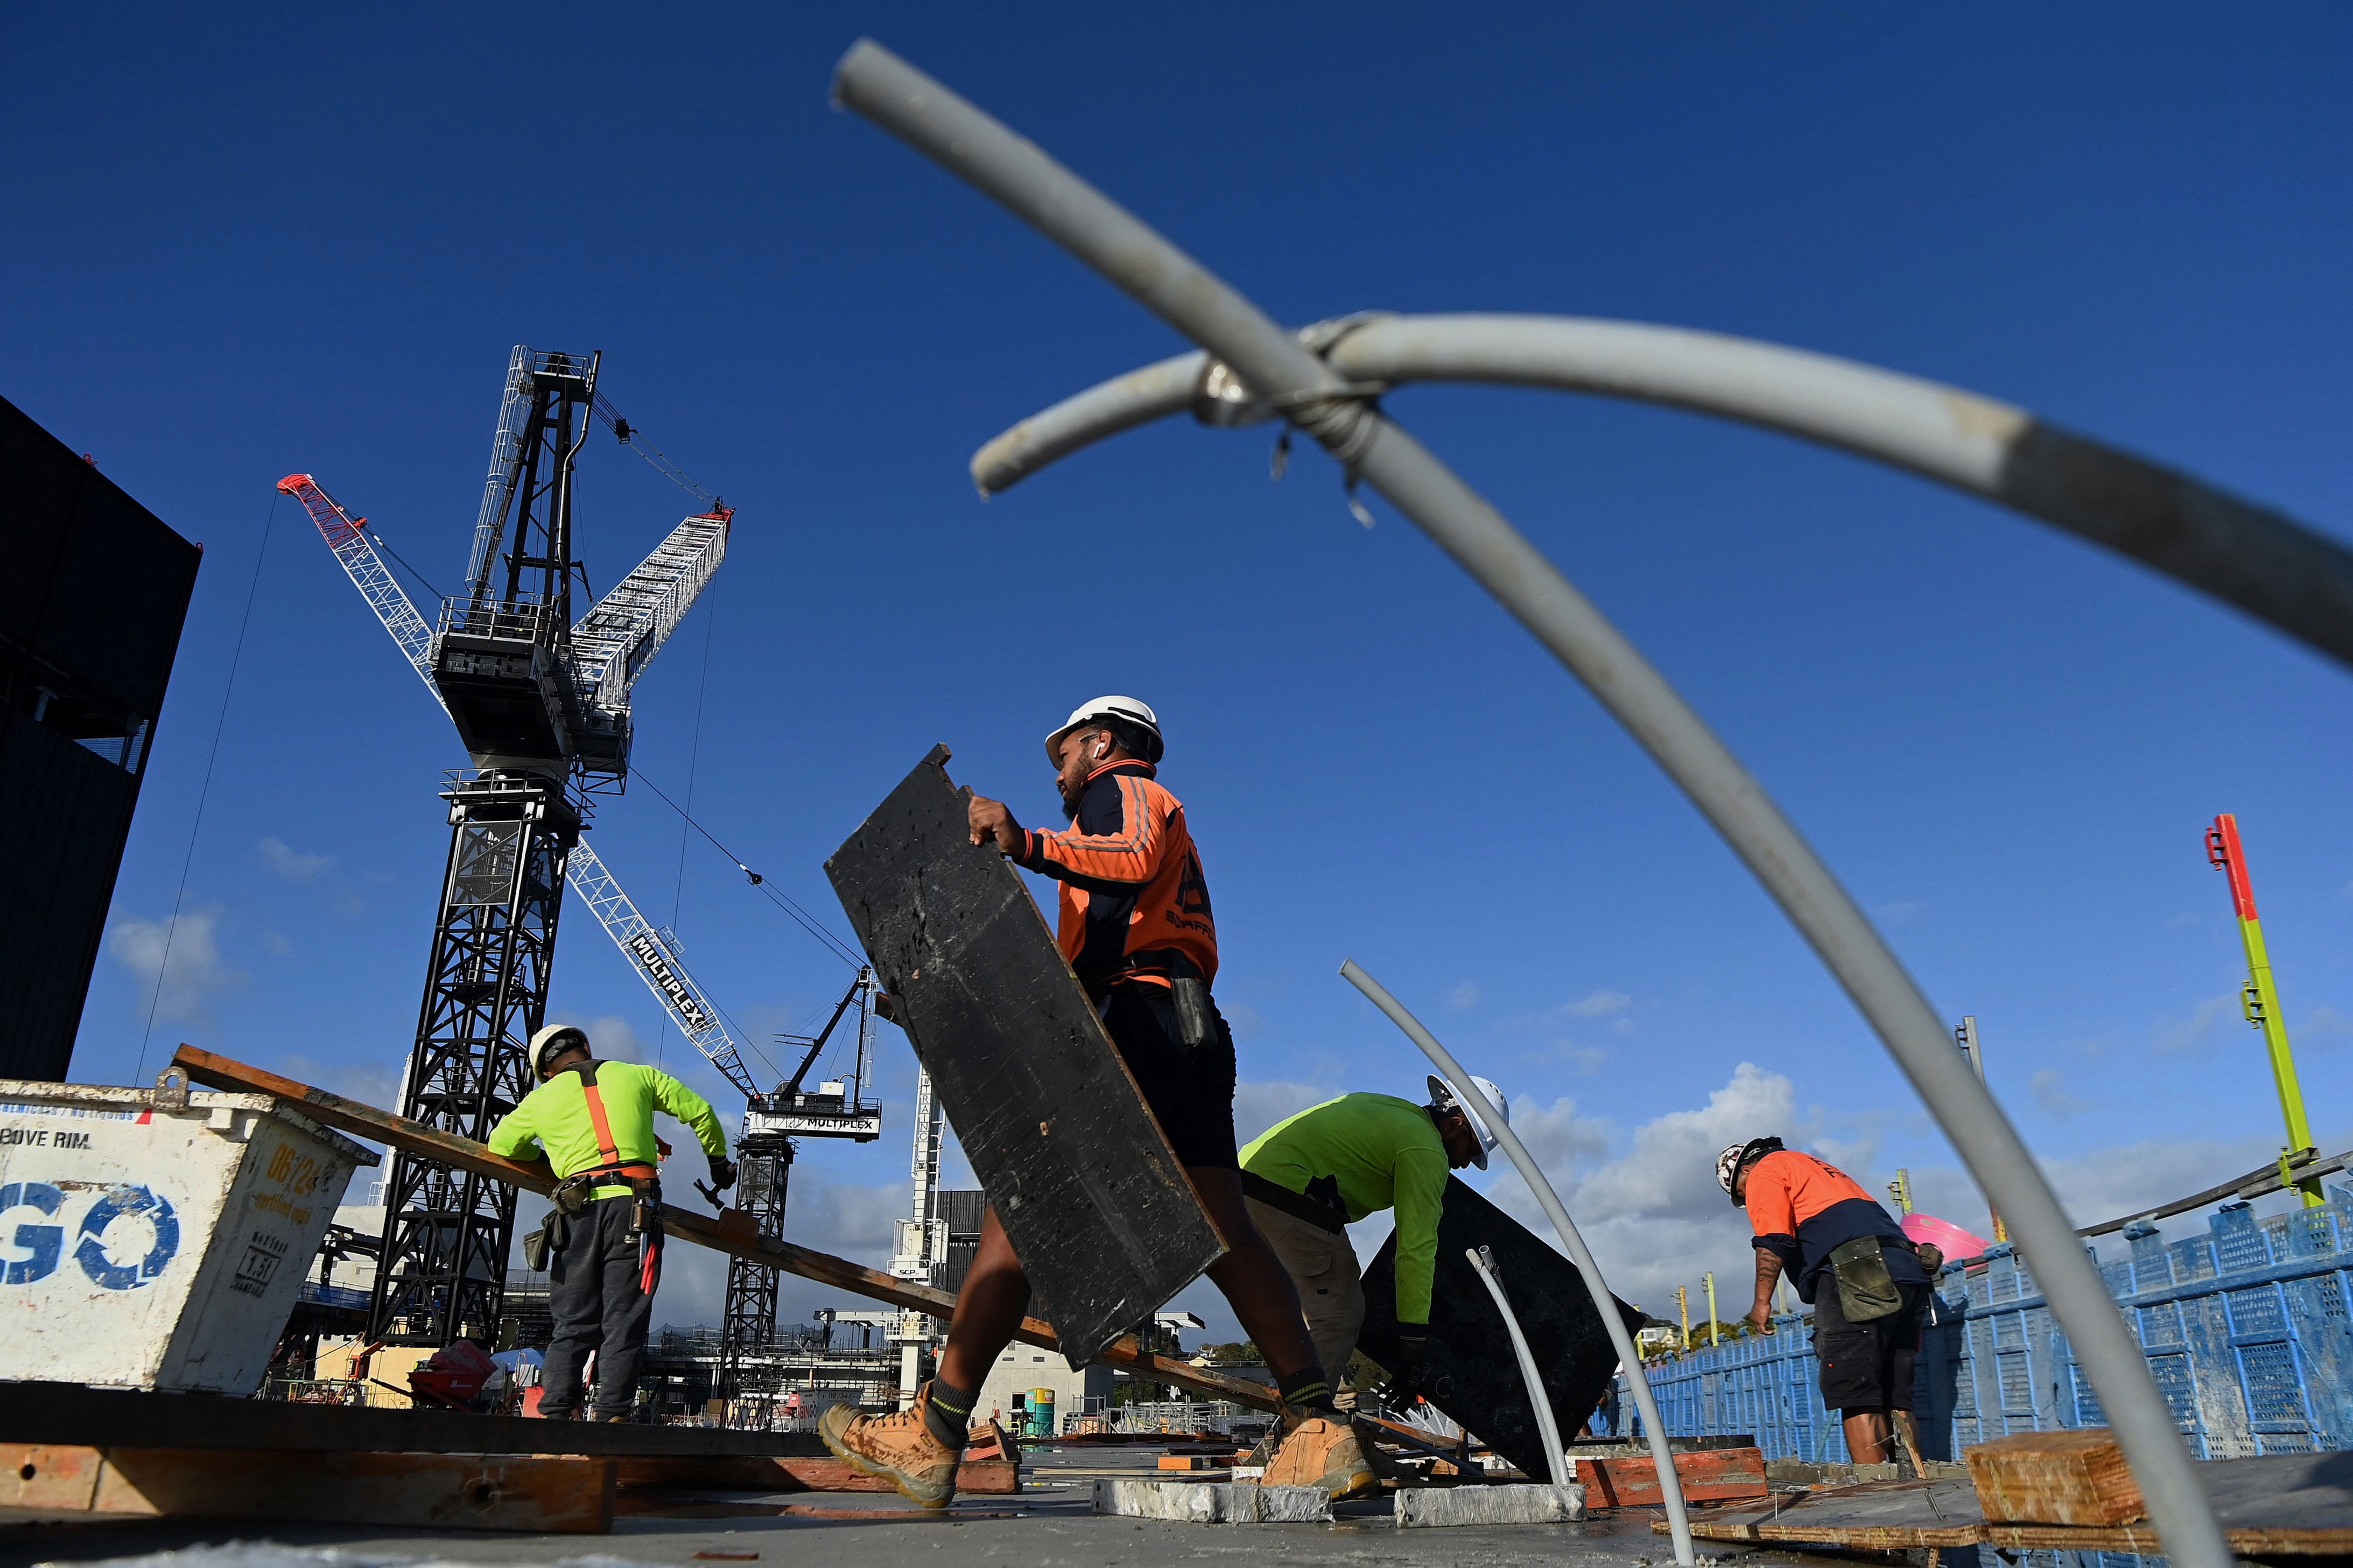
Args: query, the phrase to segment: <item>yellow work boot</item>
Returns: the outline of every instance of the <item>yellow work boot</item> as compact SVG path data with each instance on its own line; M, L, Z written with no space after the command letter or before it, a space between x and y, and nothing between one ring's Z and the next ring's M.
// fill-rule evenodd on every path
M1374 1494L1380 1484L1347 1422L1312 1415L1285 1431L1261 1478L1262 1485L1315 1487L1335 1502Z
M954 1498L959 1456L932 1434L926 1424L925 1412L930 1388L926 1384L909 1410L881 1416L859 1415L852 1406L838 1405L828 1408L820 1418L818 1434L828 1448L865 1473L889 1481L903 1496L927 1509L945 1509Z

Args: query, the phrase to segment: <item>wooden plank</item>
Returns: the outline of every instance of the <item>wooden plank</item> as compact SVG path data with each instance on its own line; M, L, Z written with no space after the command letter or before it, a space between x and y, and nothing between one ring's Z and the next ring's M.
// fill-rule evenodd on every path
M69 1455L56 1446L0 1443L0 1461L16 1474L21 1506L62 1512L466 1529L546 1533L606 1533L612 1523L616 1460L588 1458L80 1447Z
M544 1195L554 1182L544 1167L522 1164L491 1154L485 1146L241 1061L183 1044L173 1058L195 1081L216 1088L270 1094L293 1103L312 1119L378 1142ZM663 1205L664 1229L670 1237L784 1269L886 1304L946 1318L954 1312L955 1296L790 1243L761 1239L743 1211L730 1210L716 1217ZM1276 1395L1266 1386L1190 1365L1181 1359L1144 1352L1132 1334L1102 1347L1095 1359L1135 1369L1151 1381L1170 1383L1263 1412L1280 1409ZM1052 1352L1061 1349L1050 1322L1027 1317L1015 1339Z
M87 1511L93 1506L103 1458L96 1448L79 1445L0 1441L0 1506L47 1511Z
M889 1492L894 1489L889 1481L864 1474L847 1461L828 1457L814 1458L618 1458L617 1484L624 1492L660 1489L797 1492ZM1020 1471L1018 1463L1005 1459L968 1460L958 1467L957 1489L961 1495L1018 1495Z
M1466 1184L1449 1177L1440 1218L1423 1393L1433 1405L1531 1477L1550 1474L1527 1389L1503 1320L1466 1253L1480 1247L1490 1247L1552 1404L1557 1429L1566 1438L1581 1430L1614 1374L1618 1355L1580 1274L1568 1260ZM1363 1274L1366 1306L1358 1348L1384 1367L1395 1365L1398 1337L1394 1278L1395 1232ZM1640 1310L1619 1304L1630 1332L1644 1320Z
M1693 1534L1712 1540L1755 1542L1801 1542L1858 1550L1887 1551L1976 1544L1984 1530L1973 1489L1966 1480L1881 1482L1799 1494L1767 1506L1694 1513L1691 1521ZM1669 1533L1665 1521L1653 1522L1654 1533Z
M967 799L945 775L946 747L934 747L827 861L825 868L970 1161L1070 1358L1091 1363L1129 1326L1148 1317L1221 1256L1226 1247L1018 873L993 847L968 843Z
M2147 1518L2145 1500L2111 1432L2104 1428L2021 1432L1967 1448L1963 1455L1987 1521L2111 1527Z
M562 1422L445 1410L341 1406L261 1400L237 1402L233 1422L222 1419L223 1401L216 1395L94 1388L76 1384L0 1382L0 1429L13 1439L47 1444L130 1447L527 1454L532 1453L668 1456L822 1456L826 1450L815 1433L736 1431L713 1427L627 1423Z
M1674 1466L1685 1500L1694 1501L1765 1499L1771 1496L1761 1449L1749 1447L1675 1454ZM1588 1507L1663 1506L1654 1459L1646 1456L1576 1460L1576 1480L1587 1488Z

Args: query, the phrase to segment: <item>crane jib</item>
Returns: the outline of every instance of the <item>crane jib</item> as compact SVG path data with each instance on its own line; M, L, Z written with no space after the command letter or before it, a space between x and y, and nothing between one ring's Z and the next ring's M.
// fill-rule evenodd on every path
M628 951L642 968L650 984L664 996L679 1017L695 1033L710 1027L713 1020L704 1005L672 965L658 940L649 931L638 934L628 944Z

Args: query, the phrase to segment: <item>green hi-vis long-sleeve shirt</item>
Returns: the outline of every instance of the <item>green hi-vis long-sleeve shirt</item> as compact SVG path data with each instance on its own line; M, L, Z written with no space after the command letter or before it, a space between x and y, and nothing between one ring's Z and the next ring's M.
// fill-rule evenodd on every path
M1401 1325L1425 1325L1429 1320L1439 1223L1451 1165L1441 1137L1424 1107L1402 1099L1374 1093L1353 1093L1300 1112L1271 1129L1240 1151L1241 1166L1255 1174L1302 1194L1317 1177L1334 1177L1351 1224L1382 1209L1394 1208L1397 1246L1395 1260L1396 1314Z
M726 1133L710 1104L674 1077L638 1064L600 1060L591 1064L620 1163L656 1165L659 1153L651 1119L657 1107L692 1130L706 1153L723 1157L727 1152ZM487 1144L492 1152L510 1159L523 1157L530 1144L538 1143L559 1178L606 1163L587 1107L583 1070L565 1069L533 1090L492 1129ZM596 1198L628 1193L628 1187L592 1188Z

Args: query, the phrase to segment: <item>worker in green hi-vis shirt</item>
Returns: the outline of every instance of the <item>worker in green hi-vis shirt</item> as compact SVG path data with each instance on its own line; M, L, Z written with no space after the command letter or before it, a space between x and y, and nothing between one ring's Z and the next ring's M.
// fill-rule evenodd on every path
M1442 1079L1432 1075L1427 1105L1379 1093L1357 1092L1313 1107L1277 1124L1240 1151L1244 1195L1251 1216L1293 1279L1319 1358L1336 1384L1356 1345L1366 1311L1360 1268L1345 1226L1386 1208L1396 1210L1395 1291L1403 1364L1389 1369L1395 1396L1416 1394L1423 1373L1440 1220L1450 1170L1475 1165L1482 1169L1499 1140ZM1508 1102L1493 1082L1473 1078L1476 1087L1508 1115Z
M509 1159L528 1159L535 1145L554 1177L555 1207L525 1243L526 1262L549 1270L554 1334L543 1367L542 1416L570 1418L580 1405L583 1365L592 1348L596 1353L594 1419L624 1421L635 1401L637 1372L659 1273L662 1237L659 1160L663 1149L652 1128L657 1108L691 1128L706 1154L714 1190L722 1193L736 1181L723 1128L708 1102L675 1078L649 1067L595 1058L586 1033L572 1026L547 1026L533 1036L533 1058L541 1083L491 1131L490 1151Z

